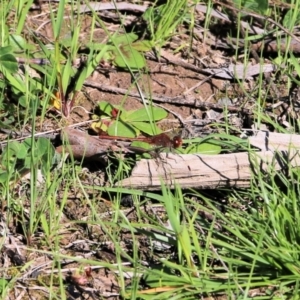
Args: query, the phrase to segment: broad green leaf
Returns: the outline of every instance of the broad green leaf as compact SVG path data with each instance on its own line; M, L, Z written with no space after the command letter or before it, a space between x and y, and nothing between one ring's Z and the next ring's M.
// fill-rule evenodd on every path
M12 46L6 46L4 47L0 47L0 57L7 54L11 54L13 49Z
M17 158L20 159L24 159L28 154L28 152L26 148L23 143L21 143L18 148Z
M46 175L47 174L50 172L53 165L56 161L57 157L55 155L55 150L53 146L48 139L49 144L48 145L47 150L44 154L41 160L41 166L42 174Z
M0 171L0 183L4 183L8 181L10 176L9 172L1 170ZM0 293L1 291L1 286L0 288Z
M128 34L120 35L115 37L111 37L113 38L111 39L113 44L117 45L124 44L122 45L130 44L134 41L138 39L138 36L134 33L130 33Z
M4 120L4 121L3 123L0 119L0 127L4 129L10 129L11 131L12 127L10 126L9 126L12 122L9 120Z
M18 92L20 92L24 94L26 93L26 86L20 76L17 74L12 75L10 71L9 71L1 65L1 61L0 63L0 70L9 82L11 86L12 89L15 89L15 91L13 91L17 96Z
M149 9L148 7L144 13L143 12L142 18L146 21L150 23L152 18L153 18L154 10L154 8L153 7L149 7Z
M9 282L5 279L4 278L0 278L0 293L2 293L5 289Z
M144 67L145 67L146 63L143 55L135 49L127 45L128 46L120 46L119 51L115 50L114 52L114 56L113 63L117 66L121 68L125 68L140 69ZM119 52L120 50L122 53L122 57Z
M132 147L136 147L135 152L135 153L139 155L143 158L149 159L153 158L153 153L156 154L155 151L155 146L152 145L148 143L141 141L133 141L131 144ZM139 150L140 148L140 152ZM144 151L146 152L143 152Z
M292 26L298 26L300 21L300 16L298 12L296 15L296 19L294 19L294 9L290 9L285 15L283 21L283 26L286 28L290 28Z
M234 2L238 9L239 8L246 9L262 14L266 14L268 9L268 0L234 0Z
M189 146L185 151L185 153L191 154L194 153L199 153L207 155L215 155L220 153L222 149L221 146L208 143L202 143L198 144L194 144Z
M88 42L85 44L85 48L86 47L94 51L99 51L103 49L106 45L101 43Z
M131 143L131 147L132 146L140 148L147 150L153 149L153 145L150 144L142 141L134 141Z
M24 160L23 165L23 169L30 169L32 165L34 162L32 160L31 156L27 156Z
M98 101L99 110L100 108L101 112L105 113L106 115L111 116L111 113L112 111L115 107L111 104L105 101L100 101L99 103ZM119 109L118 107L117 109Z
M30 137L28 138L26 138L23 143L27 150L28 149L32 151L34 151L34 156L37 160L42 158L42 156L52 150L52 146L53 147L49 140L50 139L42 138L38 138L38 139L33 141L33 145L32 142L32 138ZM35 147L34 148L34 149L31 148Z
M138 131L128 124L126 124L120 121L114 121L109 127L107 133L112 136L129 137L135 137L138 135Z
M33 148L34 146L35 148L35 141L33 141L33 143L32 144L32 138L31 137L27 137L29 138L24 139L23 143L24 145L29 151L32 150L32 145L33 144ZM35 149L34 150L35 152Z
M16 73L18 69L18 64L16 59L15 56L9 53L1 56L0 57L0 64L8 71L12 73Z
M248 0L244 2L246 3L245 4L244 8L247 9L257 12L257 13L266 14L268 9L268 0Z
M61 41L59 41L62 46L62 47L67 48L71 48L72 46L73 40L73 36L67 35L63 38L59 40Z
M27 149L23 143L20 143L16 141L12 141L7 144L7 145L2 156L2 159L12 158L14 157L18 159L23 159L26 157L27 153Z
M10 44L13 48L13 50L18 51L22 51L30 49L34 49L34 46L27 43L27 42L22 36L18 35L15 35L13 34L9 36L9 42Z
M300 73L300 66L298 61L294 55L290 52L290 59L299 77ZM300 82L297 80L296 80L294 76L291 76L291 79L297 83L300 84Z
M148 135L158 134L162 132L162 131L156 124L152 124L145 122L130 122L131 125L138 129L142 132L147 134Z
M6 86L6 83L4 83L3 78L0 78L0 89L2 89L6 88L7 84Z
M133 150L138 156L139 154L141 158L145 158L149 159L152 158L151 154L151 150L155 151L153 145L151 145L145 142L139 141L134 141L129 145L131 146L137 148Z
M149 51L154 47L154 43L152 41L148 40L144 40L142 41L138 41L131 44L132 48L136 49L138 51L145 52Z
M53 147L49 139L45 138L38 138L36 142L36 146L37 150L39 156L43 156L44 154L50 152L52 148Z
M22 107L27 108L28 108L28 104L27 97L24 95L20 95L22 96L19 96L18 102Z
M131 122L140 121L150 121L148 115L149 114L152 119L152 121L158 121L163 119L167 117L168 114L167 111L161 108L157 107L147 107L147 110L146 108L142 108L137 110L128 112L128 120L133 121ZM148 109L148 113L147 111Z

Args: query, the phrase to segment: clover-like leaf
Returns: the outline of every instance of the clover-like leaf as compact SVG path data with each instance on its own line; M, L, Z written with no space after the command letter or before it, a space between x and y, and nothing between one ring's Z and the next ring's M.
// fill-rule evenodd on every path
M138 129L140 131L147 134L148 135L158 134L162 132L162 131L155 123L151 124L147 122L132 122L131 125Z
M4 183L8 181L9 181L10 177L10 173L8 171L4 170L1 170L0 168L0 183ZM0 288L1 290L1 286Z
M5 159L14 157L18 159L23 159L26 157L27 153L27 149L23 143L20 143L16 141L12 141L8 143L2 155L2 160Z
M0 47L0 56L2 56L10 53L10 55L13 49L11 46L6 46L4 47Z
M124 46L120 46L119 51L116 50L114 52L114 56L113 63L117 66L121 68L125 68L140 69L144 67L145 67L146 63L143 55L138 51L132 47L128 45ZM122 52L122 56L119 52L120 51Z
M268 4L268 0L233 0L234 4L239 8L247 9L262 14L266 14L269 6Z
M0 278L0 293L2 293L5 289L9 282L4 278Z
M128 120L133 121L131 122L144 121L149 121L149 115L151 119L153 121L158 121L163 119L167 117L168 114L167 111L161 108L157 107L149 107L145 108L146 107L133 111L128 112Z
M112 37L111 41L112 39L113 44L118 45L122 45L120 44L126 45L130 44L134 41L138 39L138 37L134 32L122 35Z
M111 116L111 113L115 107L111 104L105 101L100 101L98 104L99 108L101 111L102 112L107 115L110 116Z
M190 154L195 153L199 153L207 155L215 155L220 153L222 149L221 146L209 143L196 143L198 144L193 144L186 148L185 153L189 153Z
M17 51L32 50L35 48L33 45L28 43L23 37L19 35L11 34L9 37L9 44L12 46L13 50Z
M129 124L127 124L121 121L114 121L108 128L108 134L112 136L128 137L132 138L135 137L139 134L138 130Z
M13 73L17 72L18 68L18 64L16 59L14 55L10 53L6 53L8 54L1 55L0 58L0 64L8 71L12 73Z
M146 52L149 51L155 46L153 42L149 40L142 40L144 41L139 41L132 43L132 47L138 51Z

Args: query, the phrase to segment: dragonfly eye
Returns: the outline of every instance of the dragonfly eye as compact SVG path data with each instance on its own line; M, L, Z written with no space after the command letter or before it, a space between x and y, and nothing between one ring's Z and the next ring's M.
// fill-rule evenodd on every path
M173 139L173 147L175 148L179 148L182 144L182 140L180 136L175 136Z

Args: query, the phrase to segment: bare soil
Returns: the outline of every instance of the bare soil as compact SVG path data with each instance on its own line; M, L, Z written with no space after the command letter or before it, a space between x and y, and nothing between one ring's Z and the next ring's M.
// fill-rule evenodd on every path
M116 249L109 236L109 230L113 230L114 226L104 229L93 221L95 212L91 211L91 207L79 186L69 186L63 179L56 200L57 207L64 206L62 217L59 224L59 229L55 228L54 232L59 232L60 237L59 244L60 253L71 258L59 261L61 268L54 268L56 259L50 252L57 240L54 236L45 242L41 228L37 228L35 233L23 232L24 222L29 222L29 215L24 220L17 216L12 220L6 220L7 203L2 204L1 227L10 231L8 236L2 236L1 269L1 275L6 278L18 277L18 281L14 284L8 299L49 299L49 283L53 284L52 289L58 291L60 277L65 283L67 299L121 299L117 273L107 268L101 267L101 263L117 264ZM178 64L168 62L162 58L147 58L147 71L137 80L144 94L148 96L154 95L167 98L182 98L182 104L159 103L169 112L168 118L160 123L162 130L176 127L189 126L188 119L207 120L209 108L185 105L186 99L195 99L205 103L216 103L223 98L237 99L236 104L246 103L245 107L252 108L253 99L245 99L245 95L239 84L231 80L212 78L179 64L184 61L199 68L206 67L217 68L234 61L231 53L210 46L198 39L193 39L192 46L186 28L179 29L182 35L177 35L166 44L163 51L178 60ZM68 119L61 121L53 118L53 114L49 113L43 123L41 131L60 128L61 124L70 125L91 120L91 116L97 111L97 102L107 101L115 105L123 105L126 110L134 110L143 107L141 99L86 86L78 98L76 105ZM119 69L111 64L99 66L88 80L97 84L137 92L132 76L125 70ZM25 35L30 35L30 30L38 31L43 40L53 41L52 31L48 5L41 3L37 10L32 10L26 21L27 28ZM99 218L110 221L113 208L111 198L92 189L86 190ZM105 169L101 166L97 167L93 162L87 162L85 171L80 179L83 185L102 185L107 184ZM172 255L172 249L166 249L161 252L153 252L149 250L149 241L141 235L139 239L139 257L143 261L155 264L159 257ZM29 180L24 178L24 181L15 187L15 197L21 199L25 208L30 208L29 196L25 194L29 187ZM137 216L130 197L124 197L122 204L128 218L137 222L144 222L143 218ZM123 243L120 247L131 257L133 253L132 234L123 229L119 234ZM83 27L80 37L82 46L90 36L91 16L82 14L80 21ZM107 11L106 24L111 32L122 30L119 23L109 17L112 11ZM245 91L255 94L256 81L250 80L242 83ZM107 38L102 28L95 28L94 41L101 42ZM70 257L79 257L100 262L98 266L77 262ZM237 113L233 113L241 127L249 116ZM145 204L142 209L149 214L161 214L163 220L164 212L159 210L151 211ZM69 34L67 12L62 37ZM137 21L138 15L128 13L128 20ZM127 257L121 257L123 264L129 264ZM225 121L222 115L218 115L220 123ZM130 275L124 279L130 285ZM178 47L182 47L179 52L173 53ZM2 133L1 140L5 139L7 135ZM223 299L219 295L213 299ZM289 91L283 90L282 96ZM201 85L197 86L202 81Z

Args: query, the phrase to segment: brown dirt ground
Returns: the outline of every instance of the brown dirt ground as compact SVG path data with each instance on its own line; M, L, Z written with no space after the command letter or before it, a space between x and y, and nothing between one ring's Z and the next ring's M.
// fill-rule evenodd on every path
M17 218L9 223L8 227L12 233L10 237L0 239L6 248L11 250L2 251L1 262L2 275L8 277L19 272L19 281L15 285L8 299L48 299L49 295L46 288L52 275L58 281L59 269L51 270L54 257L26 249L29 240L32 248L47 251L51 249L52 240L45 244L40 242L43 233L38 230L30 238L23 233ZM111 263L117 263L114 245L109 240L106 232L97 224L87 225L93 214L90 210L89 204L83 201L81 189L76 187L71 187L62 181L61 190L56 200L58 208L65 197L65 189L68 189L67 199L61 220L59 231L61 236L60 245L61 253L71 256L78 256ZM206 76L181 66L147 59L147 65L148 73L140 78L138 82L146 95L157 95L167 97L182 97L182 102L187 97L195 98L201 101L207 101L215 103L226 93L235 96L240 92L234 84L224 80L212 78L205 82L187 95L183 96L185 92L198 84ZM71 259L61 263L63 270L59 271L65 279L67 299L100 299L101 295L111 299L119 299L119 286L116 275L108 269L93 265L90 278L87 265L74 262ZM133 97L124 97L124 95L106 92L95 88L86 87L76 105L84 108L75 108L66 124L74 124L84 121L90 120L98 102L104 100L114 104L123 103L126 110L135 110L143 106L139 100ZM115 87L137 92L129 73L110 65L99 67L88 80L111 87ZM187 45L177 56L180 61L186 52L190 57L190 63L204 59L206 65L217 66L232 58L224 57L224 53L206 46L195 40L191 51ZM27 26L33 30L39 29L41 36L46 40L52 40L52 30L49 22L49 14L47 7L43 5L42 14L38 11L32 12L27 21ZM189 106L164 104L165 109L174 112L184 120L196 117L200 119L204 118L206 110ZM88 193L90 197L97 206L97 211L104 219L110 220L111 201L91 189ZM81 179L84 184L103 184L105 175L102 169L94 171L88 169ZM141 236L139 241L141 259L152 261L156 259L149 251L148 242ZM184 33L180 37L176 37L167 44L165 50L171 52L179 45L188 44L189 36ZM181 126L175 114L169 113L168 120L160 123L163 129ZM124 243L121 247L131 255L132 249L130 242L131 234L123 230L120 234ZM82 43L88 37L91 23L90 17L86 16L81 19L84 28L81 34ZM44 121L43 130L56 129L57 125L50 116ZM142 222L136 214L133 208L129 208L126 213L129 219ZM106 34L98 27L95 31L94 39L101 42ZM16 187L16 195L21 194L24 201L24 187L29 182L24 180L23 187ZM107 22L108 28L113 31L119 28L118 24ZM30 262L30 266L21 271L20 266L24 266L25 262ZM250 89L251 85L245 82L243 88ZM30 203L27 197L27 202L23 203L24 207L29 207ZM77 224L80 219L84 224ZM122 262L127 263L126 257ZM75 275L76 269L80 274ZM85 281L81 286L80 280ZM67 19L65 28L67 33ZM165 255L170 254L167 249ZM130 282L129 277L126 282Z

